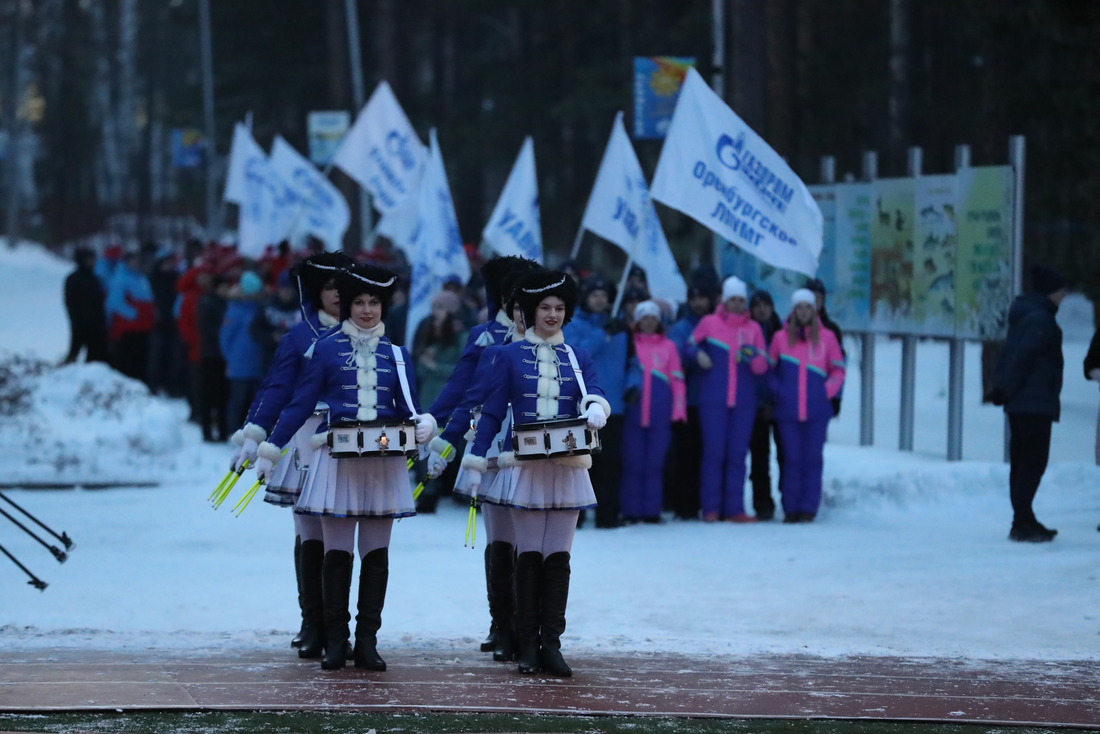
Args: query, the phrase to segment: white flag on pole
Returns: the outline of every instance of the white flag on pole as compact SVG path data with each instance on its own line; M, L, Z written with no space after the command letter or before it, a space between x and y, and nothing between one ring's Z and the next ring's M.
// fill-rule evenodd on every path
M541 263L543 259L537 183L533 142L531 137L526 137L495 208L481 236L497 254L503 256L521 256Z
M724 238L767 263L813 276L823 244L823 216L806 186L772 148L750 128L709 88L695 68L689 68L659 159L652 186L653 198L690 216Z
M456 214L434 127L430 133L429 155L419 190L418 223L411 243L413 254L405 342L410 348L418 323L430 313L432 297L441 289L446 278L455 274L464 284L470 279L470 269L460 234Z
M337 251L341 249L343 237L350 222L350 212L347 202L339 191L313 164L277 134L273 144L270 160L272 168L294 193L296 200L292 206L294 218L293 233L312 234L325 243L326 251Z
M387 82L381 81L361 111L332 159L332 164L339 167L371 193L375 207L382 213L387 213L397 207L406 196L416 196L418 182L427 153Z
M255 141L246 125L238 123L234 130L224 199L239 206L238 229L238 252L253 259L261 257L266 246L277 242L286 237L293 218L293 207L297 198L272 168L267 155Z
M683 303L687 296L687 287L672 254L651 201L642 168L627 134L620 113L616 115L611 134L580 226L619 246L645 271L651 295L671 303Z

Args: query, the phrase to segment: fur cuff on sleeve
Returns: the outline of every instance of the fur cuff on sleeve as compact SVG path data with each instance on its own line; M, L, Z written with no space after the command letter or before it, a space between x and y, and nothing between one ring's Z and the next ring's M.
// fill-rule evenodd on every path
M311 448L315 449L327 446L328 443L329 431L323 431L310 436L310 444Z
M238 447L243 446L244 441L245 437L244 429L239 429L232 434L230 439L232 444Z
M242 430L245 438L250 438L259 443L265 441L267 438L267 432L260 426L254 423L247 423Z
M434 436L428 444L429 451L433 451L443 456L446 449L450 449L450 454L447 455L448 462L454 459L454 446L440 436Z
M484 473L488 467L488 462L486 458L477 456L468 453L462 458L461 468L479 471Z
M599 395L591 394L587 394L581 401L581 410L582 415L590 404L597 404L603 409L605 417L609 417L611 414L611 409L607 400Z
M269 442L265 441L260 443L257 449L257 456L261 458L265 458L277 464L282 457L282 449Z

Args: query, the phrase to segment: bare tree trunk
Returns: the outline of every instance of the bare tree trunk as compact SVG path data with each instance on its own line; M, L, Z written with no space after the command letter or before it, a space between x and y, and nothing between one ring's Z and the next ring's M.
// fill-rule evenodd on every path
M140 143L137 115L137 98L138 82L136 64L136 47L138 31L137 0L119 0L118 16L117 79L116 129L118 137L117 170L119 177L116 182L116 188L123 203L132 206L137 197L136 184L138 177L133 174Z
M908 95L908 66L909 44L908 3L904 0L889 0L890 45L888 119L888 149L891 161L896 170L900 170L905 160L905 144L907 135Z
M104 3L91 3L88 10L90 25L92 55L95 71L89 92L90 96L89 105L94 122L99 128L101 145L95 165L95 183L98 202L105 207L114 208L118 206L120 197L117 183L120 179L118 138L113 104L110 44L105 15Z

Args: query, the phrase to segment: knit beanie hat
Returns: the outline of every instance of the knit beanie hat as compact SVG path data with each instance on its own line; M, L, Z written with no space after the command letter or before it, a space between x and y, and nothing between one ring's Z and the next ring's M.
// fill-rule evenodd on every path
M739 278L735 276L731 276L723 282L722 291L722 301L723 303L731 298L738 297L747 298L747 288L745 283Z
M1041 266L1033 266L1031 269L1031 279L1033 290L1040 294L1049 295L1067 287L1067 281L1062 275L1051 269Z
M793 292L791 299L792 309L802 303L807 304L816 308L816 300L815 295L810 289L802 288Z
M633 313L635 321L639 321L646 316L655 316L660 322L661 318L661 311L659 305L652 300L645 300L636 305Z

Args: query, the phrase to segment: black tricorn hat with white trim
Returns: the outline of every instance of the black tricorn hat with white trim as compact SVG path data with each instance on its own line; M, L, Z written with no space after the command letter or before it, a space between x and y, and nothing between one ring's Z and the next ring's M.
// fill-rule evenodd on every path
M518 284L514 297L522 310L526 324L531 325L535 323L535 314L540 303L547 297L556 296L565 303L565 320L563 326L571 322L578 299L578 286L571 276L560 270L539 270L529 274Z
M337 284L340 300L341 319L347 319L350 314L351 303L358 296L364 293L377 296L382 304L382 313L385 317L398 282L396 274L386 268L368 263L355 265L339 273L337 277Z
M293 266L291 270L291 276L297 283L300 298L303 303L309 303L317 309L321 309L321 292L325 284L336 277L338 272L352 266L354 262L349 256L341 252L321 252L311 256Z

